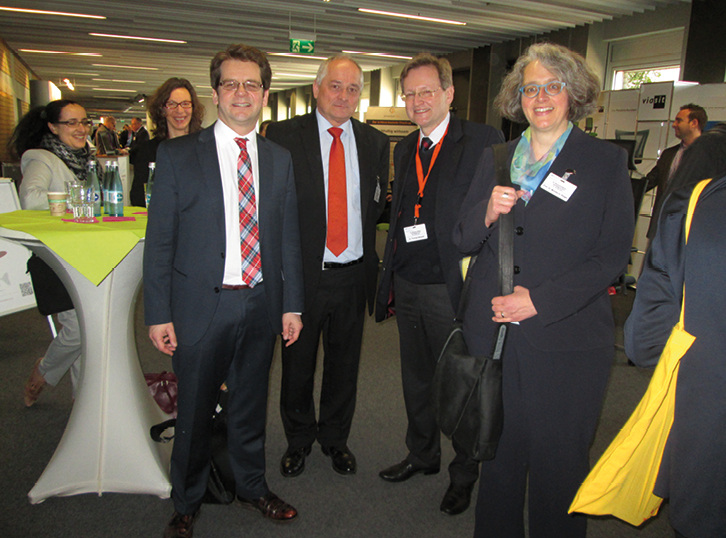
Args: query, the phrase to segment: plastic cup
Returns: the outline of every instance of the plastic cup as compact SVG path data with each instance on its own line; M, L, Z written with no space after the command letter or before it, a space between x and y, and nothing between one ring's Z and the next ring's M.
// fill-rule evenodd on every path
M51 216L64 216L66 211L67 204L66 203L66 192L49 192L47 193L50 212Z

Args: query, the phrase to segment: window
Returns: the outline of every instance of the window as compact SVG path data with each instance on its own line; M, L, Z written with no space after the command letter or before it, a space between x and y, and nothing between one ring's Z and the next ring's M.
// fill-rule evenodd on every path
M680 67L676 65L677 66L656 67L649 69L615 70L613 78L612 90L635 89L639 88L642 83L658 82L679 81Z

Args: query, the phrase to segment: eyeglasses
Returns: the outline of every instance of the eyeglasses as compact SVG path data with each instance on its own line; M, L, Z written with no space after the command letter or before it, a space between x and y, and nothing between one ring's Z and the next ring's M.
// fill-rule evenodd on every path
M176 109L178 107L182 107L180 108L187 109L192 108L193 104L192 101L187 101L177 102L170 100L165 103L165 108L172 110Z
M56 124L66 125L67 126L73 128L77 127L79 124L87 128L92 126L93 124L92 120L86 119L81 120L75 119L70 120L53 122Z
M237 92L242 85L247 93L256 93L262 90L264 86L261 82L259 82L252 80L247 80L242 82L232 79L220 81L218 86L224 90L228 92Z
M417 97L422 100L430 100L434 95L438 91L442 89L440 86L439 88L431 90L431 89L420 90L416 92L408 92L401 95L402 101L413 101L415 97Z
M525 85L519 88L519 92L527 98L536 98L540 93L540 89L544 88L545 91L548 95L553 96L560 94L567 84L561 81L553 81L545 84L534 84L534 83Z

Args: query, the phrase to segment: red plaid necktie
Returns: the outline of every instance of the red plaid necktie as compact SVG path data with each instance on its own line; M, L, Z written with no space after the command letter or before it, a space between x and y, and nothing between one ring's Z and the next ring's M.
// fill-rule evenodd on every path
M332 127L328 130L333 137L329 158L328 181L328 218L326 247L336 256L338 256L348 247L347 207L345 156L343 144L340 139L343 129L336 127Z
M247 138L234 138L240 149L237 164L237 170L239 193L239 213L241 248L241 264L243 281L252 288L262 280L261 268L261 261L259 243L259 233L256 212L256 202L252 172L251 162L247 148Z

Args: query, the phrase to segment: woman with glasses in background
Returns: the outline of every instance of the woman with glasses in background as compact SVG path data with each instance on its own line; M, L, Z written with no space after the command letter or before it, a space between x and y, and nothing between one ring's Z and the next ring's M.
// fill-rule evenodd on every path
M169 79L162 84L148 100L147 105L147 112L154 126L152 130L153 138L136 146L130 153L130 161L134 168L134 177L130 194L131 206L146 207L144 188L148 178L148 166L150 162L155 162L157 149L160 143L165 140L192 133L201 130L204 113L204 109L192 85L187 79L174 77Z
M567 514L568 508L589 467L588 451L595 432L614 355L614 326L608 288L626 268L633 234L634 211L625 150L589 136L572 124L594 111L601 84L580 55L558 45L543 43L530 46L507 75L495 102L502 115L513 121L530 124L521 137L508 143L508 168L514 188L497 185L492 149L486 150L462 207L453 238L462 254L478 254L470 288L471 298L464 316L464 335L472 354L491 354L498 324L509 323L503 358L503 430L495 459L482 462L476 514L475 537L524 537L527 517L530 536L586 537L586 517ZM498 284L499 216L514 211L514 293L502 297Z
M88 162L93 158L87 141L92 123L87 117L85 109L78 103L68 100L57 100L31 110L18 123L8 145L12 156L21 158L22 178L19 191L21 208L33 210L45 210L49 208L47 192L66 192L65 184L75 179L85 181ZM46 384L55 386L70 368L74 391L79 376L81 347L80 330L75 309L58 312L57 320L63 326L50 345L44 357L38 359L24 388L24 403L29 407L35 403ZM37 273L31 272L37 293L40 288Z

